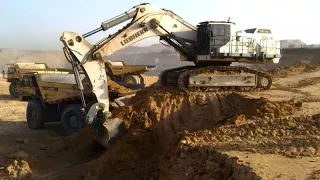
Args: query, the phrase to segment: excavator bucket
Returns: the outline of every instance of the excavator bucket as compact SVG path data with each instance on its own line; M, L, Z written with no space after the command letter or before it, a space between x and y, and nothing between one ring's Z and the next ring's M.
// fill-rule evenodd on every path
M107 148L123 135L125 131L125 127L124 122L122 119L118 118L111 118L113 119L109 119L101 124L96 128L95 135L95 140L101 145L106 148Z
M125 132L125 125L124 120L121 119L116 117L114 118L110 118L112 117L108 107L106 108L105 104L98 102L94 103L94 104L87 106L86 115L86 122L91 125L94 131L94 137L95 141L104 147L107 148L122 136ZM135 94L134 92L129 92L127 93L118 93L119 98L113 99L114 103L110 103L109 105L115 108L115 107L110 104L114 104L120 107L124 106L127 100Z

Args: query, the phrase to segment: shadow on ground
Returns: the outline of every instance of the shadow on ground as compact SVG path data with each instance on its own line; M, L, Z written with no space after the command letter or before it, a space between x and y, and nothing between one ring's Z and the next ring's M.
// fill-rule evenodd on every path
M19 101L19 99L17 98L12 98L10 95L6 94L0 94L0 101L3 100L17 101Z

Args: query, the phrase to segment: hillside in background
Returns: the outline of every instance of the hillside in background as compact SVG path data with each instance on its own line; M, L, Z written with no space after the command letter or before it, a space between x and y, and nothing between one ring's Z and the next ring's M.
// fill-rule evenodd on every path
M134 46L130 46L115 53L104 59L119 61L123 61L127 64L140 65L157 65L157 69L147 74L150 75L157 75L163 70L168 68L191 64L186 62L181 62L179 58L179 54L172 48L161 44L155 44L150 46L144 47ZM62 51L40 51L24 50L4 49L0 49L0 64L1 68L5 63L28 62L42 62L47 63L50 67L63 68L71 68L70 64L66 60Z
M121 50L111 55L107 58L108 60L123 61L127 64L138 65L157 65L157 69L153 71L147 73L147 75L158 75L162 71L166 69L180 66L189 65L193 63L180 61L179 55L172 47L168 47L164 45L160 44L155 44L150 46L145 47L131 46L127 48ZM63 68L70 68L70 65L65 58L62 51L30 51L24 50L4 49L0 49L0 67L7 63L24 62L42 62L47 63L50 67ZM283 49L283 58L281 59L279 64L269 65L260 65L257 67L272 68L277 67L283 65L290 65L300 60L308 60L319 63L320 59L320 48L292 48L290 49Z
M291 40L281 40L281 48L300 48L304 46L305 44L304 42L299 39L295 39Z
M290 39L286 40L281 40L281 48L289 49L294 48L320 48L320 44L307 44L302 41L299 39Z
M1 67L7 63L26 62L42 62L46 63L50 66L55 67L70 67L64 56L63 52L57 51L43 51L25 50L5 49L0 49L0 65Z
M157 68L154 70L145 74L150 75L157 75L162 71L166 69L177 67L180 66L191 65L194 63L180 61L180 56L172 47L168 47L164 45L160 44L156 44L146 47L138 47L132 46L122 50L116 53L111 55L107 58L105 58L109 60L120 61L118 60L123 61L128 64L139 65L157 65Z

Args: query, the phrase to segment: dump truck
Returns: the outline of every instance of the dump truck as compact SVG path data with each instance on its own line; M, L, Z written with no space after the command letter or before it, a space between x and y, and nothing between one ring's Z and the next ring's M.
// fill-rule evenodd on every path
M80 74L80 77L83 82L84 91L82 92L84 96L80 96L77 84L73 74L39 74L34 72L24 73L24 75L18 90L20 93L19 100L28 102L26 113L27 125L32 129L39 129L44 128L46 123L60 122L66 135L69 135L80 130L85 127L86 123L84 119L84 113L89 110L84 107L81 98L83 97L89 106L96 100L90 89L90 85L86 79L84 74ZM109 91L110 104L110 108L113 109L120 107L124 105L123 100L135 94L135 90L129 92Z
M116 61L106 60L105 63L107 73L111 80L115 81L118 83L127 87L136 89L145 87L146 83L146 78L144 73L152 70L156 68L156 66L150 65L128 65L121 61ZM17 98L19 93L17 90L21 83L24 74L27 73L32 72L40 74L47 74L51 73L56 74L66 74L73 73L72 69L62 68L51 68L45 63L16 63L14 64L6 64L9 66L7 72L6 81L10 82L9 91L12 98Z
M8 67L7 74L6 78L5 76L7 82L10 82L9 88L9 92L12 98L17 98L19 93L17 90L18 89L21 83L24 74L32 72L34 73L43 74L43 73L47 74L51 73L56 74L67 74L72 73L74 72L70 69L58 68L49 68L46 63L16 63L12 64L6 64Z
M158 67L155 65L129 65L124 63L126 62L123 61L105 60L106 67L106 71L109 77L111 77L111 80L115 81L120 84L127 83L137 84L141 84L146 85L146 78L144 74L145 73L152 70L156 69Z

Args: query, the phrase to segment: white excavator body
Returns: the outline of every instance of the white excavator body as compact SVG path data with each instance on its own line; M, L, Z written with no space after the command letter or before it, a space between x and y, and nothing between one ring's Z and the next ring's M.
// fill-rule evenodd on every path
M73 65L77 82L80 92L83 90L77 67L81 67L88 78L92 87L92 91L96 98L97 102L91 106L86 116L87 122L94 125L96 129L96 136L100 143L106 146L115 138L123 132L123 121L119 119L110 119L111 115L109 108L108 85L104 62L103 58L128 46L144 39L157 36L178 51L182 57L181 60L194 62L195 66L187 66L164 70L160 76L161 85L175 87L186 92L212 92L228 90L245 91L260 89L269 89L271 85L271 77L265 73L243 67L233 67L229 65L233 62L258 63L274 63L274 60L281 57L281 53L274 39L268 39L267 46L262 38L259 39L254 36L238 36L234 29L234 23L222 21L207 21L199 23L197 26L193 26L171 11L151 5L147 3L144 3L134 7L126 12L102 23L100 27L83 35L73 32L63 32L60 39L64 45L64 51L69 62ZM100 31L105 31L112 27L131 19L131 21L121 29L98 42L92 45L85 38ZM84 107L87 103L82 98Z

